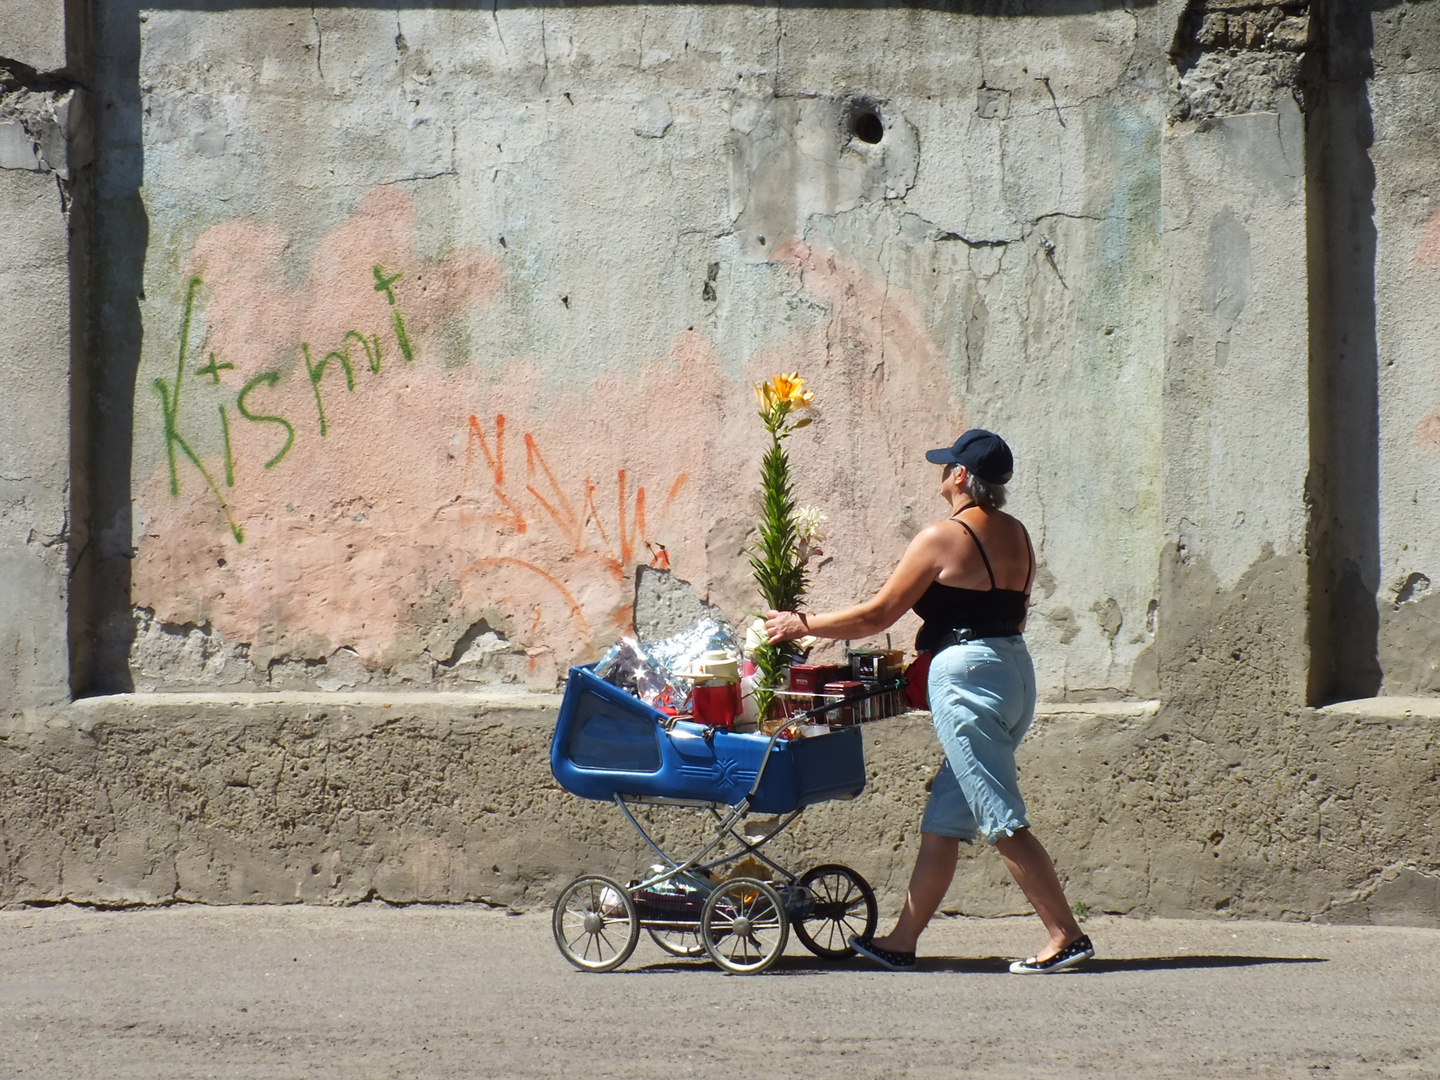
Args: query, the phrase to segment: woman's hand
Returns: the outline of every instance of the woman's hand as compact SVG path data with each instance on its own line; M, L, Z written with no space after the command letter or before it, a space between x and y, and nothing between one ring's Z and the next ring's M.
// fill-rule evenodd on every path
M769 643L776 644L796 639L810 634L806 616L798 612L769 610L766 615L766 632Z

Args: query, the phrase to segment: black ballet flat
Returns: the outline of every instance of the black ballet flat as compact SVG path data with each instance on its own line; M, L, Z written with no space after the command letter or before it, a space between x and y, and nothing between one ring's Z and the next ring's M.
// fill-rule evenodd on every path
M1053 974L1067 970L1093 957L1095 951L1092 943L1087 935L1083 935L1052 957L1042 962L1033 957L1023 960L1016 960L1010 964L1009 971L1015 974Z
M916 954L912 952L899 952L885 949L876 945L870 937L863 938L853 935L848 938L848 944L859 954L892 971L907 971L914 970L916 966Z

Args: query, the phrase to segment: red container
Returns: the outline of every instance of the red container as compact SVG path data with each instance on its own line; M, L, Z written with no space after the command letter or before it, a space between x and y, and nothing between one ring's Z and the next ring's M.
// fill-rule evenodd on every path
M826 683L845 678L848 674L848 669L839 665L808 665L798 664L789 666L786 687L794 695L812 695L808 697L795 696L784 699L786 715L793 715L827 704L820 695ZM814 719L818 722L829 722L828 715Z
M716 727L731 728L735 719L741 712L741 697L739 683L733 682L694 686L692 694L692 707L694 720L698 723Z
M867 688L866 684L857 680L841 680L828 683L823 686L823 694L833 702L835 697L850 698L863 694ZM844 727L859 722L855 706L845 705L826 713L825 717L832 726Z
M826 684L845 678L849 670L841 665L791 665L788 670L788 690L799 693L821 694Z

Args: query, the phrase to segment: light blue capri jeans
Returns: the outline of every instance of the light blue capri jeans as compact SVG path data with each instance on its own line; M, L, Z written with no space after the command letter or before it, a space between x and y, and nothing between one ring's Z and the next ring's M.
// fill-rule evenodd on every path
M921 831L971 842L978 834L990 842L1028 826L1024 801L1018 789L1015 753L1034 716L1037 692L1033 665L1022 635L990 637L952 645L935 654L929 672L928 690L934 725L947 757L934 780L921 825Z

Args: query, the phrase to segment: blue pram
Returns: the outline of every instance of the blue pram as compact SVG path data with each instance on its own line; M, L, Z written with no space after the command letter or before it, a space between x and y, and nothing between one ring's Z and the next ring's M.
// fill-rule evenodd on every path
M708 957L725 970L744 973L763 971L784 951L791 925L810 952L830 959L852 955L848 936L873 934L878 916L873 890L858 872L837 864L821 865L798 877L760 851L813 803L857 797L865 788L863 741L858 726L804 739L782 740L784 729L856 702L856 697L824 704L795 715L774 735L736 733L670 717L598 678L588 667L571 668L551 747L551 772L564 789L585 798L612 802L662 861L646 878L624 884L600 875L583 875L564 888L553 910L554 940L567 960L583 970L610 971L630 958L643 927L659 947L674 956ZM703 808L715 821L715 836L686 859L674 859L659 846L631 811L636 802ZM710 871L748 855L773 871L771 881L749 876L717 880ZM741 833L741 822L751 813L777 816L758 839ZM887 683L867 697L895 692L899 684Z

